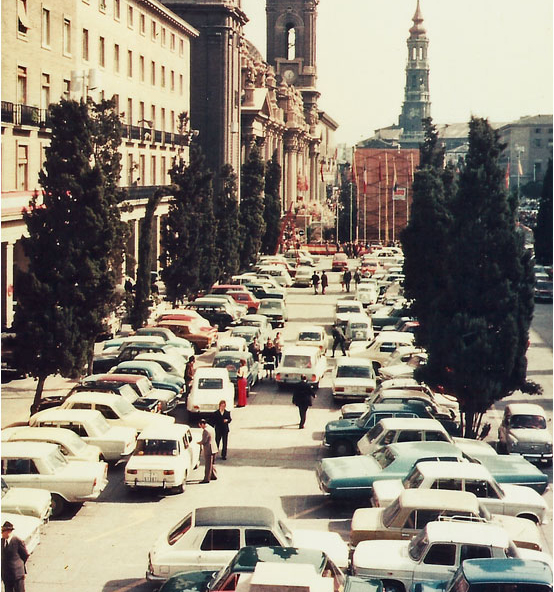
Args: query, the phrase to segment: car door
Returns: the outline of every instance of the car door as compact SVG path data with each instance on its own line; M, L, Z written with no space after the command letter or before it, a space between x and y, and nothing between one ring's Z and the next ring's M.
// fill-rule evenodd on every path
M43 488L49 490L52 483L49 475L41 476L40 472L34 460L30 458L9 458L11 459L2 458L2 475L4 479L9 485L14 487Z
M241 540L241 529L237 527L220 528L212 527L206 529L206 533L202 539L198 555L198 569L203 570L218 569L218 566L227 564L244 544Z
M495 488L487 481L483 479L476 479L466 478L464 481L464 490L475 494L479 501L483 503L490 513L504 514L504 504Z
M458 551L456 543L447 543L437 542L429 545L420 561L415 565L412 576L412 583L422 582L445 581L449 581L456 570L458 565Z

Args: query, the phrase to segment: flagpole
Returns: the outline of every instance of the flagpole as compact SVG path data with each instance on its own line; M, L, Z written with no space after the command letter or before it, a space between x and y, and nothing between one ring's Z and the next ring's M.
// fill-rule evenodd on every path
M388 171L388 155L386 151L385 152L385 210L385 242L388 243L389 241L388 204L388 190L389 186Z

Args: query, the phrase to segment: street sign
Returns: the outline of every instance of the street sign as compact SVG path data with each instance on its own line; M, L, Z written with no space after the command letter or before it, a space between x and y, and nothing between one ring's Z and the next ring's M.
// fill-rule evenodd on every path
M405 200L406 198L406 188L402 188L398 187L393 190L393 200Z

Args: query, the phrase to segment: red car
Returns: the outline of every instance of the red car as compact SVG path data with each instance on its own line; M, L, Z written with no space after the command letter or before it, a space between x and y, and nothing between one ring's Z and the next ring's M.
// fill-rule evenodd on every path
M346 253L336 253L333 258L331 267L332 271L342 271L348 269L348 261Z

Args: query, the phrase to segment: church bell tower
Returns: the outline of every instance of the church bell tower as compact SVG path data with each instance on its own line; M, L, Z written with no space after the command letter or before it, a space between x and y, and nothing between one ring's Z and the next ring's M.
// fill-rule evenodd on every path
M420 1L418 0L415 13L412 18L413 24L409 31L410 35L407 40L408 56L406 71L405 98L399 118L399 126L403 128L402 139L407 141L411 139L418 140L423 137L422 119L430 117L429 68L427 53L429 41L423 23L423 19L420 8Z

